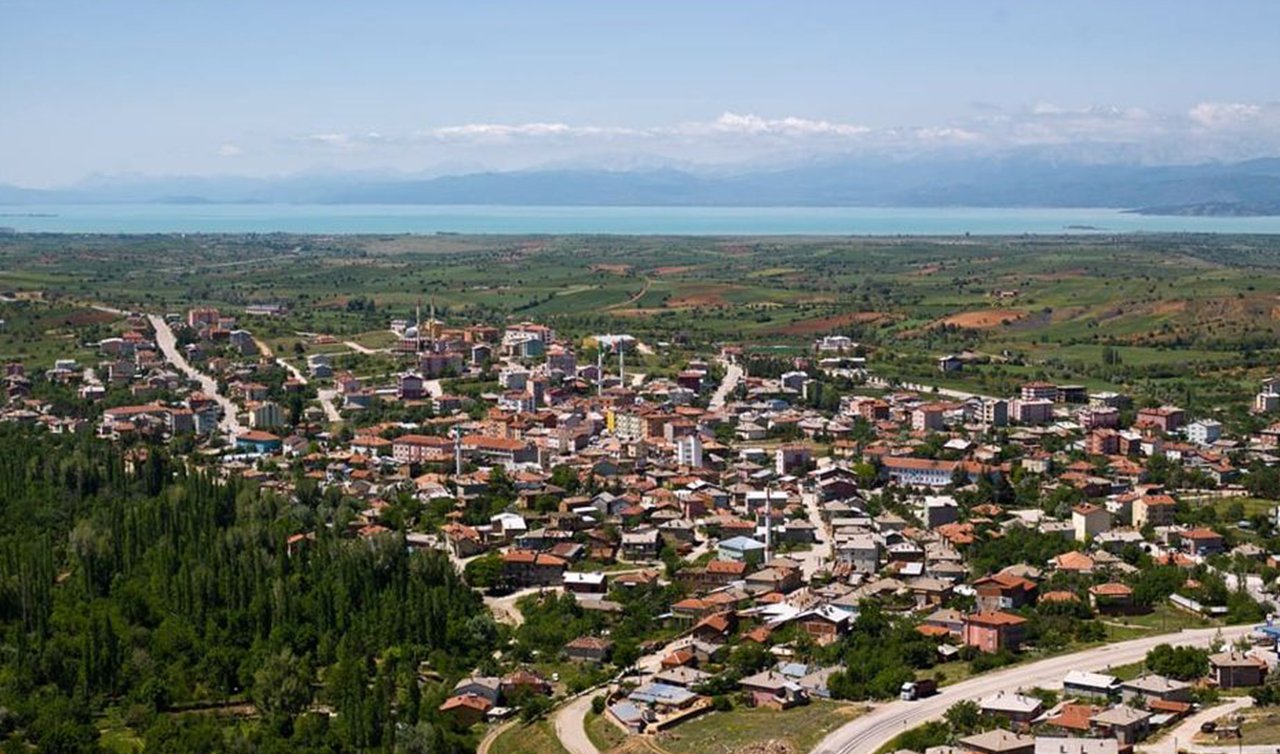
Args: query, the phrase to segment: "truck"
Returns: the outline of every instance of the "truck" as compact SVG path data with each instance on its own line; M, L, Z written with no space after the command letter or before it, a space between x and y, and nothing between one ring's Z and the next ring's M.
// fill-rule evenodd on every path
M900 699L904 701L914 701L931 695L937 692L937 682L933 679L920 679L920 680L903 683L900 690Z

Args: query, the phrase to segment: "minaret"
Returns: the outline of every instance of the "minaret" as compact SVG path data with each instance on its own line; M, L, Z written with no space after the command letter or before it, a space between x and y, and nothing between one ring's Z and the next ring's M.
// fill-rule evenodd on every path
M434 351L434 344L436 320L436 310L435 297L433 293L430 302L430 312L429 333L428 338Z
M616 346L618 350L619 359L620 387L626 388L625 371L625 351L620 346Z
M455 462L455 477L460 477L462 473L461 431L460 427L455 426L454 430Z
M602 395L603 375L603 347L598 345L597 356L597 396ZM1280 520L1280 508L1277 508L1278 514L1278 520Z
M419 300L415 310L415 352L421 352L422 334L421 328L422 324L421 315L421 304Z
M766 490L766 497L765 526L766 530L765 535L765 550L764 557L766 563L771 559L772 528L771 523L772 495L772 490Z

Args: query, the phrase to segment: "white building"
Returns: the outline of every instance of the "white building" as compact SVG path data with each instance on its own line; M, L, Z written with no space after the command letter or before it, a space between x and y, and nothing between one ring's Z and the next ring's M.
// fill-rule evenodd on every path
M279 404L271 401L263 401L249 410L249 426L254 429L278 427L284 425L284 418L283 411Z
M682 467L699 468L703 467L703 445L699 435L694 433L679 438L676 443L676 455L677 465Z
M1214 443L1222 436L1222 426L1220 422L1210 419L1201 419L1187 425L1185 430L1188 441L1201 445L1208 445Z

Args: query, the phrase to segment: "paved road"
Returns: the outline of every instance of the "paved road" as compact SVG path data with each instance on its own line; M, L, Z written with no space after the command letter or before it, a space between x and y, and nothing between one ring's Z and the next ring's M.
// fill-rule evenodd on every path
M1100 671L1108 667L1133 663L1142 660L1150 649L1162 643L1207 646L1219 636L1224 640L1231 641L1252 632L1253 626L1237 626L1220 629L1197 629L1116 643L990 673L941 689L937 695L914 702L895 701L881 705L868 714L845 725L830 734L813 750L814 754L869 754L902 732L941 717L951 705L963 700L977 700L998 692L1037 687L1060 687L1062 679L1069 670Z
M584 694L561 707L552 718L555 733L561 744L570 754L601 754L591 741L585 730L585 716L591 707L592 694Z
M919 383L902 382L897 385L898 389L924 393L933 393L940 396L960 400L966 400L970 398L989 399L994 397L980 394L961 391L933 385L927 385ZM894 386L889 381L882 377L871 375L867 377L867 386L891 390Z
M169 362L186 375L200 384L203 391L217 402L222 409L223 414L219 424L220 430L232 440L246 430L238 421L236 405L228 398L219 392L217 382L211 377L191 366L176 346L176 338L169 324L162 318L156 315L147 315L156 334L156 344Z
M810 550L786 554L786 557L797 560L801 563L801 569L807 582L817 572L823 568L831 554L831 543L830 534L826 523L822 520L817 493L803 493L802 498L809 521L815 528L815 541Z
M341 422L342 417L335 403L339 391L334 388L322 388L317 391L318 399L327 419L332 423ZM283 358L277 358L276 362L285 369L298 381L305 386L310 381L301 371Z
M724 378L711 397L708 406L709 410L714 411L722 409L728 397L735 389L744 376L744 370L738 365L731 362L723 362L726 370Z
M1195 754L1234 754L1238 752L1250 754L1275 754L1277 747L1273 745L1246 745L1240 746L1236 743L1208 746L1194 743L1192 739L1199 731L1204 722L1215 720L1252 705L1254 701L1249 697L1240 697L1225 704L1208 708L1186 718L1174 729L1161 736L1158 740L1138 745L1136 750L1144 754L1176 754L1180 751L1191 752Z

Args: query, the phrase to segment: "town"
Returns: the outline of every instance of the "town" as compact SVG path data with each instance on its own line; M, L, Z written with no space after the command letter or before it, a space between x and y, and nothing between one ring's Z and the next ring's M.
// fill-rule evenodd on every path
M1280 562L1275 550L1280 420L1246 436L1174 405L1071 384L1027 380L1014 395L981 395L879 376L876 351L838 332L816 337L803 355L775 356L739 342L679 348L682 357L653 374L644 370L672 345L612 332L568 338L541 321L474 323L439 318L433 302L386 322L386 345L374 348L323 334L301 333L286 350L254 335L255 325L284 315L283 304L154 313L96 307L92 364L58 356L47 370L7 363L5 421L33 433L86 436L120 449L133 469L159 454L219 481L236 480L330 512L290 519L282 544L292 559L330 538L447 557L511 644L452 678L424 665L421 676L449 686L429 718L481 739L481 751L502 754L533 745L582 754L653 740L661 751L695 751L738 734L778 742L778 751L1028 754L1175 751L1162 745L1232 746L1243 728L1272 724L1243 713L1272 703L1280 625L1271 626ZM1260 381L1251 411L1263 420L1280 412L1280 379ZM967 369L960 355L935 354L939 377ZM307 714L341 715L332 705L312 704Z

